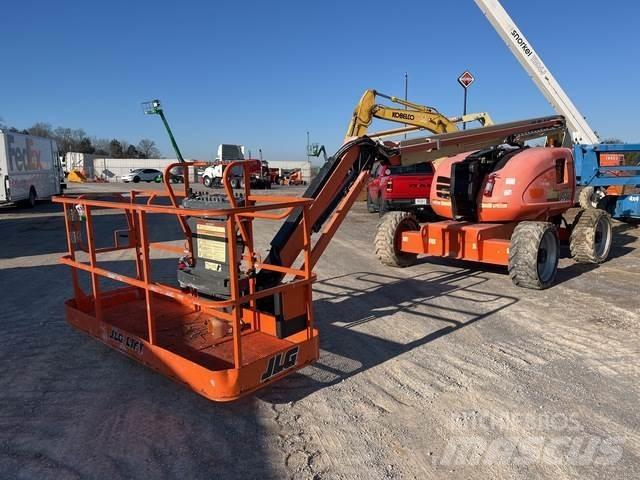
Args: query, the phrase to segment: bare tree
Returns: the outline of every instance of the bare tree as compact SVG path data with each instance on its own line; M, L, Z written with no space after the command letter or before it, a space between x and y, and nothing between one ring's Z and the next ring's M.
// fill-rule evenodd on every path
M109 148L109 154L111 158L123 158L123 149L121 143L116 139L114 139L110 141Z
M131 144L126 140L108 139L87 136L86 132L82 129L75 129L64 127L53 128L51 124L44 122L38 122L27 129L20 131L6 124L0 116L0 129L54 139L57 143L60 154L64 155L68 152L76 152L108 156L115 158L155 158L160 157L160 153L154 141L146 138L141 140L137 145Z
M27 129L30 135L38 136L48 138L54 137L53 130L51 124L43 122L38 122L31 127Z
M91 142L95 149L95 154L100 155L109 155L110 149L110 140L108 139L92 137Z
M135 157L129 157L127 153L129 150L130 144L127 140L121 139L119 140L122 150L122 158L137 158Z
M133 145L128 145L125 151L125 154L126 158L140 158L140 156L139 152L135 146Z
M160 157L160 152L156 146L154 141L145 138L141 140L138 144L137 149L139 151L141 158L156 158Z
M96 150L91 141L88 137L84 137L74 146L74 150L81 153L88 154L94 154Z
M85 139L89 140L84 130L82 129L75 129L59 127L54 130L52 135L58 146L60 153L64 155L68 152L84 150L90 149Z

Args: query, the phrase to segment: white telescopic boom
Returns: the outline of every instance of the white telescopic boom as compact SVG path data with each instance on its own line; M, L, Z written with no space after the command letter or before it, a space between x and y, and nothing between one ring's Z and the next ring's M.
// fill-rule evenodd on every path
M564 116L574 144L592 144L599 143L598 137L537 54L529 42L502 6L498 0L474 0L477 5L518 60L557 113Z

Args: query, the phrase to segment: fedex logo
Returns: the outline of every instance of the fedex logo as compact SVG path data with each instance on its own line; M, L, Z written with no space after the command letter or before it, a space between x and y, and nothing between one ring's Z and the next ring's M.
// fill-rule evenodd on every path
M35 148L33 139L27 138L25 143L26 147L24 148L14 145L15 139L14 135L7 135L8 149L8 156L10 167L10 171L24 172L34 170L42 170L43 166L41 162L41 151Z

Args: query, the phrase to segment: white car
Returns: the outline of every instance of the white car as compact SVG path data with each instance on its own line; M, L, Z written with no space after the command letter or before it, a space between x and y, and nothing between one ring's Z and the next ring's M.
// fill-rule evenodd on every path
M137 183L141 181L151 182L156 180L157 176L162 176L162 172L158 170L154 169L144 169L140 168L138 169L133 169L127 174L122 177L122 181L126 183L131 182Z

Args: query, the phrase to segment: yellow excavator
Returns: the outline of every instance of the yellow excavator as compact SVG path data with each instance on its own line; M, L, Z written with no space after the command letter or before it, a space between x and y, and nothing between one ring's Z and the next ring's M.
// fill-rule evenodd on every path
M436 134L449 133L459 131L457 124L477 121L483 126L493 125L492 119L487 112L473 113L456 117L446 117L435 108L421 105L404 100L394 96L389 96L372 89L365 91L355 109L345 137L345 142L364 135L376 139L393 136L415 131L426 130ZM405 127L373 133L366 133L374 118L405 124ZM376 103L377 96L406 108L397 108Z

